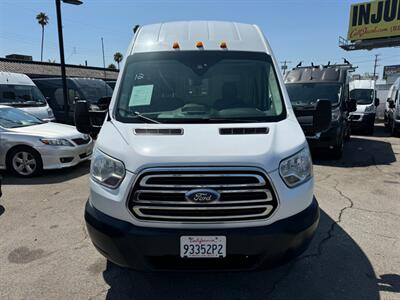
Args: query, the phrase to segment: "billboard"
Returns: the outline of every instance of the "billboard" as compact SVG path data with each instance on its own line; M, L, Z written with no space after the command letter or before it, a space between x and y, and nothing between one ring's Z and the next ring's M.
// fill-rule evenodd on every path
M400 76L400 65L392 65L388 66L384 66L383 73L383 78L386 79L391 76Z
M353 41L400 36L400 0L374 0L370 2L351 4L349 27L348 32L348 40Z

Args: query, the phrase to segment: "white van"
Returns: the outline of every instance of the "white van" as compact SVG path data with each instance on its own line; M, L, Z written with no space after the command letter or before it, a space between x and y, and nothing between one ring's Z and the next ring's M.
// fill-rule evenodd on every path
M379 100L376 95L375 84L375 80L367 80L354 80L349 83L350 98L356 100L357 104L357 110L350 113L351 127L354 129L364 130L371 134L373 133L374 129L374 125L376 114L376 109L379 104Z
M389 89L389 90L385 108L384 117L384 121L386 129L387 127L391 132L394 137L395 136L400 135L400 76Z
M0 72L0 105L6 105L16 107L29 113L46 122L55 120L53 112L42 93L28 76L24 74L5 72Z
M106 119L98 136L92 160L90 180L90 196L85 209L86 224L93 244L107 258L118 265L143 270L188 269L249 269L260 268L297 255L307 248L318 225L319 209L313 194L314 183L311 157L304 134L295 117L275 58L267 41L257 26L239 23L195 21L157 24L141 27L129 47L123 69L119 76ZM78 131L90 133L92 129L88 115L88 103L77 100L75 114ZM317 105L316 129L321 131L329 127L331 116L330 102L322 99Z

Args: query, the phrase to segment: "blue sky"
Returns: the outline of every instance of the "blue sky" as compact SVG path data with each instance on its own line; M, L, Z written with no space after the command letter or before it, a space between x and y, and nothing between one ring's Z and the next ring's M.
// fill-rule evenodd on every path
M374 54L381 54L378 71L381 77L383 65L400 64L400 48L387 48L370 51L360 51L346 52L338 47L338 35L346 36L349 16L350 4L361 1L339 0L250 0L246 1L202 0L147 1L121 0L83 0L84 4L80 6L62 4L63 25L66 63L83 64L87 60L89 65L102 66L101 36L105 43L106 64L112 63L113 55L116 51L125 52L133 34L132 29L134 25L176 20L230 20L258 24L266 35L279 61L287 60L293 62L288 66L294 66L300 60L317 63L341 62L341 58L345 57L360 67L357 73L372 72ZM44 60L52 59L59 62L58 42L54 0L0 0L0 57L13 53L32 55L36 61L40 59L40 50L41 28L35 19L37 13L44 12L50 17L50 23L45 29L45 41Z

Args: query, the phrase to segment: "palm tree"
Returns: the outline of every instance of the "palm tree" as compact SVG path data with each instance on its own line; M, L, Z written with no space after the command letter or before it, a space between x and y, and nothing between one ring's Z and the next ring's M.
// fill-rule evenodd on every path
M119 65L122 60L123 60L123 56L120 52L116 52L114 55L114 60L117 64L118 66L118 70L120 66L121 65Z
M116 68L115 64L109 64L107 68L110 69L111 69L115 70Z
M36 19L38 22L42 27L42 31L41 48L41 61L43 61L43 52L44 34L44 28L49 22L49 18L45 13L41 12L36 16Z

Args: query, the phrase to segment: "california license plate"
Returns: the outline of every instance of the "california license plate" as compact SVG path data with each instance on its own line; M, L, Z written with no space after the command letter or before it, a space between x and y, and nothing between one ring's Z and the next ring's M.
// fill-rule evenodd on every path
M180 256L183 258L215 258L226 257L226 236L181 236L180 241Z

